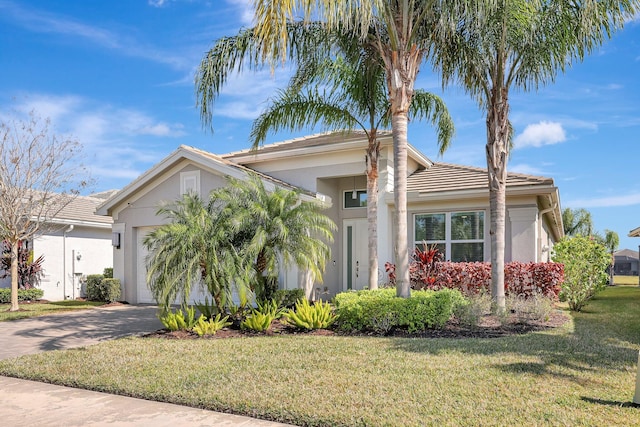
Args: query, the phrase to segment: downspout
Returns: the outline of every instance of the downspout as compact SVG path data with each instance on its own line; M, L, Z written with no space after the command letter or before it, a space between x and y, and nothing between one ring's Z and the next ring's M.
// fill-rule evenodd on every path
M63 299L67 300L66 289L66 284L67 280L66 271L66 240L67 234L74 230L74 225L69 225L63 232L63 282Z
M556 204L558 203L553 203L549 208L539 211L538 230L538 246L540 257L541 259L542 257L542 246L541 237L542 227L543 215L556 209L558 205ZM549 256L547 256L547 261L549 261Z

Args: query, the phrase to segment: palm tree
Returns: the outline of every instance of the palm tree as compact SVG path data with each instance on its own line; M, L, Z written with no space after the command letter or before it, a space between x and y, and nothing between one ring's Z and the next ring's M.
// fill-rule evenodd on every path
M614 252L616 251L619 245L619 237L616 232L611 230L605 229L604 244L610 254L611 258L611 263L609 267L609 285L614 285L613 281L615 262Z
M413 0L391 1L381 0L346 2L330 0L255 0L256 25L253 36L258 47L250 58L252 64L267 62L274 64L295 54L293 48L298 41L289 30L296 6L300 6L306 18L320 16L328 28L351 31L363 40L369 40L371 45L376 51L384 69L389 102L394 151L394 198L396 219L394 223L395 245L395 259L397 266L397 294L402 297L409 297L410 293L406 198L407 172L407 127L410 108L414 95L414 84L421 64L430 46L432 37L443 28L454 24L446 19L450 15L442 12L442 8L453 8L459 1L447 0L417 1ZM219 90L220 79L210 79L205 76L210 73L203 69L203 65L213 71L219 63L209 52L202 64L196 79L202 116L205 122L210 122L212 104ZM232 56L232 68L225 67L227 75L239 64L240 52ZM327 41L320 40L316 45L321 45ZM208 65L206 58L213 59ZM299 50L303 55L309 51Z
M566 208L562 211L562 217L564 232L565 236L583 236L587 237L594 235L593 223L591 213L587 210L582 208L578 209Z
M459 19L458 25L443 29L435 43L433 59L436 67L442 71L445 83L457 79L487 113L486 120L487 132L486 155L490 196L490 220L492 279L491 291L496 308L504 310L504 274L506 167L509 151L510 128L509 121L509 93L511 88L526 90L536 89L541 85L553 81L557 74L598 47L630 18L634 16L639 4L638 0L605 1L587 0L561 0L557 1L529 0L497 0L476 3L479 9L473 13L461 8L456 14Z
M253 268L256 296L260 299L270 298L280 270L294 265L311 274L311 279L321 281L326 262L330 255L330 247L324 242L333 240L333 231L337 228L332 220L320 212L324 209L319 202L302 200L298 192L277 187L269 192L262 181L257 175L250 175L247 180L228 179L228 185L211 193L211 203L218 207L216 214L225 219L226 232L232 236L237 253L241 254L245 266Z
M339 47L340 56L333 58L319 58L315 56L303 58L287 89L279 94L256 120L251 133L251 139L254 147L262 143L268 132L282 129L297 130L320 123L332 130L360 128L365 134L368 140L365 157L365 171L367 179L367 209L368 227L369 289L378 289L377 217L378 195L378 162L380 143L377 137L379 130L390 126L389 104L386 94L385 75L376 51L367 41L363 42L349 32L334 36ZM438 97L422 90L415 90L410 114L413 118L426 119L437 126L440 154L444 153L450 142L454 129L453 122L443 101ZM319 87L325 88L320 92Z
M157 214L164 216L169 222L148 234L143 242L149 252L147 259L147 281L154 297L162 309L166 310L179 298L184 305L188 302L191 291L195 284L202 286L210 293L218 310L223 310L230 300L232 283L240 289L247 286L250 279L249 271L243 269L240 255L233 243L234 236L228 232L229 228L228 218L218 214L219 206L211 200L207 204L197 195L189 193L173 204L160 207Z

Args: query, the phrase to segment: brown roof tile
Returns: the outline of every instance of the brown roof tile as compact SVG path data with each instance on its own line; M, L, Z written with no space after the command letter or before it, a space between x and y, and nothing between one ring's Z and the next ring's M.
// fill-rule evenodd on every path
M488 189L488 183L487 170L483 168L474 167L443 163L435 163L429 168L416 171L407 180L407 192L432 193L450 191ZM542 185L553 185L553 178L514 173L508 173L507 178L507 188L519 186Z
M105 224L111 224L113 221L111 217L104 216L96 214L96 209L100 204L104 202L104 199L86 196L77 196L58 213L55 217L56 220L83 221Z

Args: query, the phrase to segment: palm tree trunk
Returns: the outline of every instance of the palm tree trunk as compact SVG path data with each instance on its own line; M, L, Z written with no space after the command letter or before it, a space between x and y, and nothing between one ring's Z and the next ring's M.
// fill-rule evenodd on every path
M18 296L18 245L18 241L14 241L16 242L11 242L11 294L11 306L9 311L19 311Z
M500 312L505 310L504 267L505 249L505 225L506 209L505 204L508 149L508 142L510 135L510 131L508 119L508 89L499 87L491 89L491 98L488 108L487 123L487 139L486 152L490 197L490 227L491 249L491 293L495 311Z
M393 229L395 234L396 288L398 297L410 298L409 262L407 236L407 157L408 139L407 135L408 113L414 91L414 84L422 57L422 51L414 45L408 50L394 51L384 51L380 53L385 64L387 83L389 92L390 110L392 117L392 131L394 151L394 200L396 216ZM404 46L401 40L399 45Z
M368 245L369 269L369 280L368 278L369 289L378 289L378 260L377 237L377 219L378 197L378 161L380 146L374 129L369 136L369 141L366 153L367 196Z

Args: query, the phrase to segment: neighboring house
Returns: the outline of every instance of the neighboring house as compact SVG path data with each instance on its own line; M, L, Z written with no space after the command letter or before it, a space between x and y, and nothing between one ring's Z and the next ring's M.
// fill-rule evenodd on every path
M245 150L219 156L183 145L98 208L98 214L112 216L113 230L120 237L121 247L114 250L114 275L124 283L126 300L136 303L153 301L147 288L144 260L146 253L141 241L148 232L164 222L156 213L160 201L173 201L191 189L203 195L225 184L225 176L245 177L248 171L256 171L268 185L285 185L301 189L307 197L314 197L327 203L326 213L339 225L332 246L332 257L327 266L322 284L304 284L305 275L294 270L281 273L280 286L286 288L313 286L317 294L331 296L346 289L360 289L366 286L368 277L366 202L366 184L364 157L367 140L363 133L354 132L349 134L331 133L316 135L264 146L256 151ZM439 246L449 261L490 261L490 249L487 174L485 169L433 162L410 145L408 155L408 238L411 243L418 245L425 241ZM509 174L507 183L506 248L506 261L548 261L552 245L563 236L559 194L553 179L519 174ZM380 134L381 149L379 169L378 245L381 282L386 280L383 268L386 261L393 261L393 154L391 133Z
M639 271L639 265L638 252L628 249L624 249L614 252L614 258L615 262L614 267L614 274L617 275L637 276Z
M88 274L102 274L105 268L112 266L113 255L112 244L112 219L95 213L97 207L116 192L111 191L88 196L79 196L73 199L48 225L45 232L33 240L29 246L33 251L35 259L44 254L43 275L38 287L44 291L44 299L52 301L77 298L84 295L82 279ZM0 280L0 287L10 287L10 276Z

